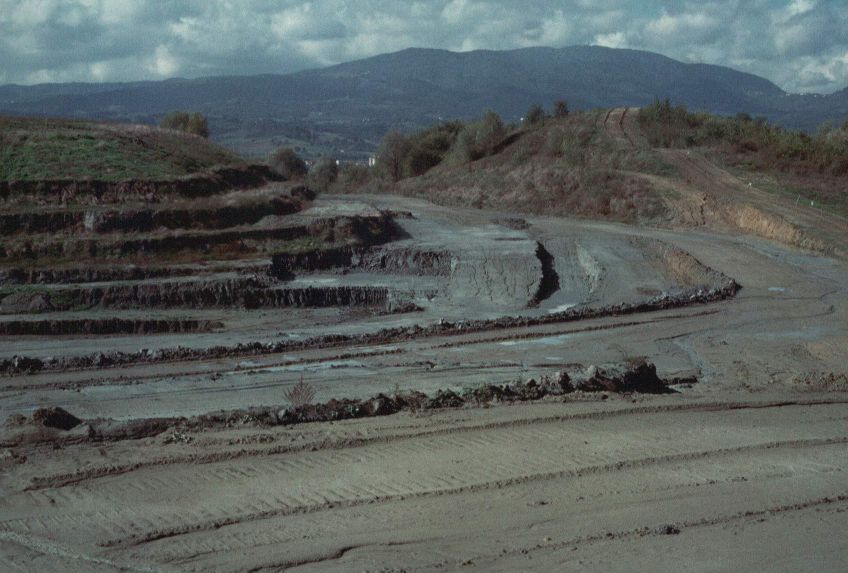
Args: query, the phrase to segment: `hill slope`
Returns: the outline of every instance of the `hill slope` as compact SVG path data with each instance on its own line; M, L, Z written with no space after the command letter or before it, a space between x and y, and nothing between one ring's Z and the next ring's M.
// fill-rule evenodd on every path
M120 125L85 121L0 117L0 181L25 181L95 179L103 181L158 180L180 177L219 167L242 165L243 160L230 151L199 137L145 126Z
M442 50L410 49L325 68L291 74L208 78L122 84L62 84L0 87L0 112L124 120L151 121L174 109L193 109L211 116L212 135L224 143L244 151L259 153L286 142L301 146L308 156L330 151L345 158L366 155L390 126L409 127L427 125L439 118L478 116L483 109L492 108L509 120L518 119L531 104L567 99L574 108L641 106L658 97L667 97L692 109L730 115L743 110L795 128L813 129L826 119L840 120L848 114L848 90L827 96L790 96L768 80L719 66L687 64L650 52L583 46L560 48L530 48L507 51L479 51L456 53Z

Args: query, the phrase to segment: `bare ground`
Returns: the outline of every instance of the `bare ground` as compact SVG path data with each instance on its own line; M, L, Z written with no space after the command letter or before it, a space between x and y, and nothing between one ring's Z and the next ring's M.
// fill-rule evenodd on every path
M9 419L0 439L0 569L66 571L351 571L501 570L680 571L842 571L847 554L848 399L845 361L848 342L848 267L837 251L775 233L744 227L757 218L724 216L750 205L766 218L799 228L805 237L839 246L839 220L815 226L811 213L767 200L697 156L677 155L684 182L676 181L681 200L718 214L687 223L682 214L671 230L533 216L505 225L514 214L441 207L400 196L358 197L361 207L395 213L404 236L346 268L299 269L281 284L382 286L419 307L399 313L358 305L251 309L194 306L136 311L96 307L85 311L9 314L2 320L30 321L79 314L104 319L206 320L224 325L210 332L108 336L1 336L0 360L24 355L48 361L121 351L135 357L120 365L103 362L6 376L0 388L0 417ZM289 408L283 393L302 379L316 389L315 401L420 391L462 390L640 359L653 361L662 377L681 381L669 395L576 392L532 402L416 411L338 422L271 425L245 418L187 429L175 422L139 439L92 440L89 425L193 415L254 406ZM19 421L42 406L63 406L84 421L68 432ZM330 333L344 335L335 341L264 350L250 344L305 340ZM612 113L614 136L639 146L622 110ZM697 298L730 278L743 288L722 300ZM140 349L172 349L180 344L185 351L165 360L135 354ZM338 213L350 199L325 197L313 208ZM213 357L202 353L215 346L230 349ZM643 306L650 301L677 301L664 307Z

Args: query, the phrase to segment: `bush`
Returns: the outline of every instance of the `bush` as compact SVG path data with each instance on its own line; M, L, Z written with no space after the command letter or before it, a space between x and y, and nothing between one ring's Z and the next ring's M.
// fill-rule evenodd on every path
M296 408L305 406L310 404L316 395L315 389L310 385L304 381L302 375L300 381L293 386L285 390L284 391L284 395L292 407Z
M170 113L163 118L160 124L163 128L175 130L203 137L208 139L209 133L207 118L198 112L191 113L180 111L176 111Z
M565 100L558 100L554 105L554 117L561 118L565 117L569 115L569 111L567 103Z
M404 164L411 148L411 144L408 137L395 130L391 130L383 138L377 152L377 165L379 170L395 182L399 181L404 175Z
M410 148L405 160L404 169L406 176L420 176L443 161L456 140L459 133L463 127L462 122L455 121L453 122L442 123L418 132L409 138Z
M423 174L443 161L456 140L459 133L463 127L463 122L454 121L438 124L420 131L410 136L405 135L393 130L386 134L380 145L377 155L377 162L379 171L395 182L407 177L415 177Z
M308 171L306 163L296 153L293 149L287 147L281 148L271 154L269 161L269 165L273 171L288 180L299 180L306 176Z
M505 138L506 130L500 117L495 111L487 111L482 119L476 122L465 125L457 136L456 142L452 150L453 154L462 161L474 161L493 153L499 143Z
M354 163L350 163L340 170L338 179L338 183L343 189L349 191L359 189L368 183L372 177L372 171L366 166Z
M547 117L545 112L541 106L535 104L531 106L526 115L524 121L525 126L531 126L539 124L543 122Z
M307 178L308 186L319 192L326 192L337 179L339 171L338 164L335 159L328 157L321 157L309 171Z
M641 109L639 115L640 126L652 145L666 147L681 147L711 145L749 157L760 167L772 167L799 172L814 170L835 175L842 174L848 153L848 131L844 126L838 129L831 125L825 126L815 137L799 131L790 131L771 125L762 118L752 118L748 113L739 113L734 117L713 116L702 113L689 113L684 106L673 107L667 99Z

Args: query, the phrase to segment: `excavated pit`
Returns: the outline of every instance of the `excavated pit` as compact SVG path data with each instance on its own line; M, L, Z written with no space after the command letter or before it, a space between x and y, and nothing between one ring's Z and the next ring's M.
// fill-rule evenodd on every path
M415 213L397 219L390 213L406 211L376 208L345 199L317 200L301 211L222 228L198 230L192 217L168 215L178 229L140 232L147 222L114 229L110 224L65 227L61 241L56 238L32 246L53 255L51 244L97 244L91 256L75 255L86 246L61 250L64 265L54 268L35 257L30 264L0 264L0 373L7 376L46 375L122 367L228 360L248 363L261 357L337 348L342 356L347 348L400 344L436 337L444 340L476 333L538 328L549 325L632 315L718 301L735 295L738 286L732 279L708 268L682 250L660 241L600 232L543 231L530 220L521 225L504 225L491 219L468 225ZM264 241L265 252L241 252L217 259L209 241ZM280 236L310 241L286 251ZM162 204L151 210L161 213L186 212L184 208ZM199 259L174 259L173 252L194 253ZM440 362L452 353L445 349L430 359ZM276 195L252 198L256 206ZM129 209L114 209L130 218Z
M415 248L393 247L345 247L302 253L281 253L273 256L270 271L271 275L280 278L288 278L297 273L306 273L318 271L330 271L347 272L352 270L375 273L429 276L449 276L454 258L449 250L426 251Z

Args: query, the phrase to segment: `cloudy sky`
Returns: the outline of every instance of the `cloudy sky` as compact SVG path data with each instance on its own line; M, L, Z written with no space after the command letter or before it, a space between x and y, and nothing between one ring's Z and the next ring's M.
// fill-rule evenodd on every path
M261 0L0 0L0 84L78 81L117 81L261 73L281 73L341 62L410 47L427 47L462 50L593 44L655 51L685 61L715 63L759 74L792 92L830 92L848 86L848 0L448 0L314 0L305 2Z

